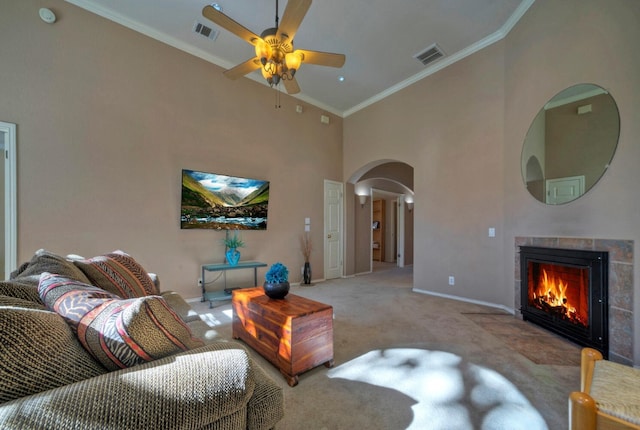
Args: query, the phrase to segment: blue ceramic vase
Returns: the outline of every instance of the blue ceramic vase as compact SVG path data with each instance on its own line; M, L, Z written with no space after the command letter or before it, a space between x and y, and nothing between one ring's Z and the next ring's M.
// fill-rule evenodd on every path
M227 262L228 264L233 266L237 265L240 259L240 252L235 248L231 248L226 252L226 256Z

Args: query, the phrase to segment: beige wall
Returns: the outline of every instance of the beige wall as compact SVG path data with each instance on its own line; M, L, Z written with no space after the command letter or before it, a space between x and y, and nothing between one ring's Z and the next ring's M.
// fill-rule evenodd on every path
M636 167L640 156L640 51L636 48L640 35L640 2L633 0L564 0L537 0L505 39L345 119L344 132L344 176L348 177L362 166L379 159L394 159L408 163L415 168L414 286L418 289L483 301L510 308L514 308L514 236L558 236L612 238L638 241L640 237L640 170ZM535 200L524 188L521 172L522 142L533 119L545 102L562 89L577 83L595 83L610 91L620 110L621 132L617 153L604 177L587 195L572 203L560 206L547 206ZM620 295L635 305L635 327L639 326L640 293L639 289L638 256L636 251L634 291L619 291ZM634 362L640 364L640 329L634 332ZM487 238L487 227L497 227L497 238ZM455 275L456 286L447 286L447 275Z
M282 94L282 109L274 109L274 90L247 79L231 81L223 77L220 68L59 0L6 2L0 15L0 120L18 124L18 261L25 261L40 247L63 254L74 253L90 256L119 249L129 252L149 270L160 274L164 289L174 289L189 297L198 297L199 264L223 261L222 232L179 230L181 168L187 168L271 180L268 231L243 233L247 247L242 250L245 259L257 259L271 264L279 260L291 268L291 282L299 281L303 259L299 249L299 236L304 232L304 217L311 217L312 239L317 246L311 261L314 277L323 277L322 232L324 179L342 181L342 119ZM52 7L59 19L55 25L44 24L37 15L39 7ZM330 125L320 124L320 114L330 115ZM304 114L295 114L295 104L304 104ZM252 283L250 273L236 274Z
M371 271L372 263L372 253L371 249L372 235L372 200L369 196L365 204L361 206L357 195L353 194L354 202L354 210L353 214L350 218L354 219L353 227L354 229L354 274L367 273Z
M392 159L407 163L414 168L415 207L414 212L414 284L416 288L497 303L503 302L513 289L501 283L502 235L502 148L504 87L503 82L503 44L497 44L403 90L345 119L345 178L362 166L379 159ZM498 238L488 239L487 227L498 227ZM449 274L456 277L456 285L450 288L447 283Z

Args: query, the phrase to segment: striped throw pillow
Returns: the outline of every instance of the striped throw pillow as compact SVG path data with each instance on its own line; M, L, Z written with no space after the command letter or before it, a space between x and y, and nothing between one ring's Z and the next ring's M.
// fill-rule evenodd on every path
M158 288L144 268L131 256L121 251L114 251L114 252L88 259L74 259L74 264L79 267L93 285L117 295L123 298L129 298L140 297L159 294Z
M107 369L114 370L133 366L204 345L202 341L194 336L186 323L170 308L162 297L150 296L128 299L122 299L115 295L99 288L53 274L43 273L40 280L39 293L47 307L62 316L76 333L81 344Z

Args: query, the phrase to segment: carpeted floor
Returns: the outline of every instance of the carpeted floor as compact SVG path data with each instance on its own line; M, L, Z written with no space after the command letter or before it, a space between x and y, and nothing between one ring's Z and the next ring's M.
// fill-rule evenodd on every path
M580 348L538 327L492 308L411 292L412 272L411 267L402 269L392 268L367 275L321 282L311 286L292 286L291 293L332 305L334 309L334 366L331 370L321 366L304 373L296 387L289 387L276 369L252 350L254 358L285 391L286 415L276 430L393 429L452 430L512 430L565 429L567 425L567 397L570 392L579 388L579 364ZM231 339L231 306L228 302L213 309L208 309L208 303L192 302L192 307L215 329L221 338Z
M492 313L462 313L484 330L503 339L507 347L524 356L536 364L543 365L580 366L580 348L573 343L559 336L555 336L539 326L515 318L511 314L499 312Z

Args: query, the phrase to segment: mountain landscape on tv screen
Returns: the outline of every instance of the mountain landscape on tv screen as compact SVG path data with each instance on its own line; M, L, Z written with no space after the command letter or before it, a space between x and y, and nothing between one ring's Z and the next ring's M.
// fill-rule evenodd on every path
M181 229L253 229L262 230L267 228L267 218L269 194L269 181L228 176L184 169L182 172Z

